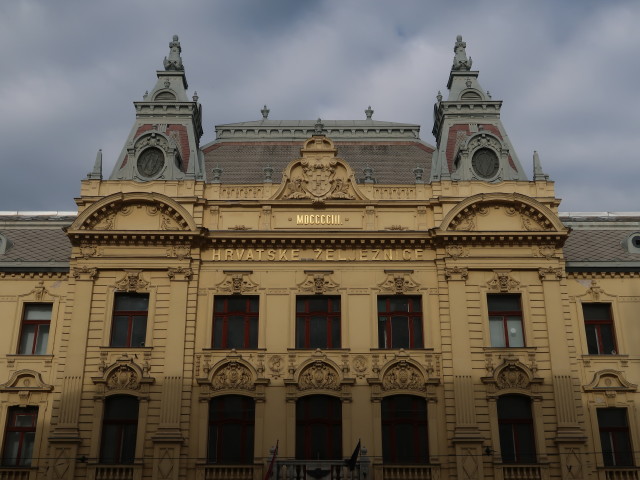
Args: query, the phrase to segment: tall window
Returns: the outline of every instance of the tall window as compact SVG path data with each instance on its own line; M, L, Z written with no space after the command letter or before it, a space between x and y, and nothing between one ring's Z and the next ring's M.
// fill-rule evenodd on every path
M298 296L296 300L296 348L313 349L317 348L326 349L341 347L341 309L339 296L329 296L317 295L315 296Z
M394 296L378 296L378 326L379 348L393 349L402 348L409 349L423 347L423 331L422 326L423 320L420 296L392 295Z
M110 347L145 347L146 331L148 312L149 295L145 294L124 292L116 292L115 296L111 337Z
M52 304L48 303L32 303L30 304L25 304L24 309L21 330L19 348L19 354L30 355L42 355L46 354L49 334L52 309Z
M233 348L240 349L257 348L258 340L258 322L259 296L252 296L233 295L235 296L216 296L214 303L213 334L212 348Z
M2 466L16 466L27 467L31 466L34 444L38 411L37 407L10 407L8 411L8 418L5 432L5 436L2 459Z
M604 464L607 466L633 466L633 454L631 444L626 408L599 408L597 412L601 446Z
M613 320L611 313L611 303L582 303L588 349L589 354L617 354L617 349L615 340Z
M398 395L384 398L382 402L382 424L383 460L385 464L421 464L428 463L427 408L425 399L420 397L405 395Z
M337 398L319 395L301 397L297 402L296 409L296 459L329 460L342 458L342 418L341 401Z
M522 316L521 299L519 294L488 294L487 297L491 342L491 347L524 347L524 338Z
M214 397L210 402L209 419L208 462L220 464L249 464L253 463L255 405L253 398L234 395Z
M104 412L102 430L102 437L100 459L101 463L120 464L129 464L134 462L138 420L138 415L139 403L137 398L132 396L111 396L106 399L104 405Z
M502 461L506 463L536 463L536 456L535 441L531 408L531 401L528 397L520 395L504 395L499 398L497 403L500 443L502 457Z

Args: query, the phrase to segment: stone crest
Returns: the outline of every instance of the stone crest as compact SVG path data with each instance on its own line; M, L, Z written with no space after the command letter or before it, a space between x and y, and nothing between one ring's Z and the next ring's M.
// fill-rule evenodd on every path
M109 390L138 390L140 387L140 380L136 371L128 365L120 365L111 371L107 377L106 384L106 388Z
M310 365L306 367L300 375L298 383L298 390L315 390L319 389L340 390L340 386L337 372L330 366L324 362L319 360L317 360Z
M529 385L530 381L528 376L522 368L514 364L510 364L500 371L496 378L496 384L498 389L508 389L513 388L526 389Z
M424 375L414 366L406 361L401 361L386 371L382 380L382 389L386 391L389 390L413 390L422 391L426 390Z
M248 368L240 363L233 361L228 363L223 367L217 370L212 379L211 386L211 390L216 391L226 389L254 390L255 387L252 381L252 375Z

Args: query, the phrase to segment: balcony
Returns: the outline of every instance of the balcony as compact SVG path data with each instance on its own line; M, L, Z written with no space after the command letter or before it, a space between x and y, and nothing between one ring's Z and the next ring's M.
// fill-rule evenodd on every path
M440 479L440 467L435 465L396 465L392 466L382 466L384 480L412 480L416 479L425 480L436 480Z
M605 467L601 473L603 473L598 477L604 480L640 480L640 467Z
M368 477L369 461L362 460L357 463L353 471L346 466L344 460L319 460L315 461L305 460L282 460L276 462L274 480L364 480Z
M208 480L251 480L262 477L262 465L252 466L254 465L203 465L198 467L199 479Z
M496 466L496 480L546 480L548 477L547 465L533 464L505 464Z
M16 468L6 467L0 467L0 480L29 480L35 477L35 470L30 469L22 467L23 468L14 467ZM33 471L33 476L31 475Z

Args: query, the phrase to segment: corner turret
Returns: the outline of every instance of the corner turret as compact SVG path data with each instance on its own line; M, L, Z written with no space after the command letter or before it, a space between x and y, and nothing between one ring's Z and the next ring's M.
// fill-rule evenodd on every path
M177 34L169 44L170 52L163 62L164 70L156 71L158 80L151 92L145 92L142 102L134 102L136 113L136 120L110 177L111 180L131 180L143 182L158 180L204 180L204 163L199 143L203 134L202 121L202 109L196 92L190 100L187 91L188 86L181 54L181 47Z
M448 180L479 180L493 183L508 180L518 180L527 181L527 177L517 157L500 119L501 101L492 100L490 93L482 88L478 81L479 72L471 70L472 61L466 52L466 44L458 34L454 48L454 59L447 86L449 94L445 101L439 91L434 109L434 126L432 131L436 139L437 151L432 168L431 181Z

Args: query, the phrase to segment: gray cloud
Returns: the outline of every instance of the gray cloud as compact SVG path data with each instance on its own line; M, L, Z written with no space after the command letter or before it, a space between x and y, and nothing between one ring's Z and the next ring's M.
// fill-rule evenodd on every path
M438 90L445 91L455 34L463 34L483 86L504 102L502 119L523 165L529 165L533 149L539 150L544 168L555 180L562 211L640 210L631 203L640 173L636 143L640 95L634 85L640 69L636 58L640 40L633 21L640 17L640 4L634 1L574 2L507 0L445 2L361 0L343 1L186 0L179 2L165 0L90 2L79 0L24 0L0 4L0 59L4 73L0 88L0 169L0 210L71 210L82 179L91 168L98 147L104 150L105 171L112 167L135 117L132 102L153 86L172 34L179 33L191 91L197 90L204 108L205 143L214 140L214 124L258 119L264 102L271 108L271 119L363 118L366 106L373 105L376 119L422 124L422 138L431 143L432 106Z

